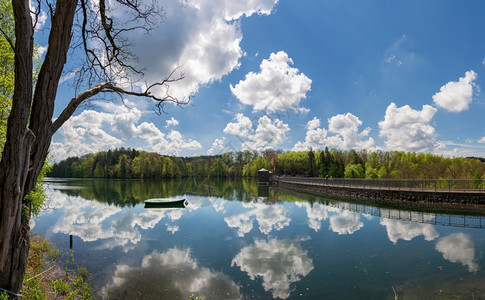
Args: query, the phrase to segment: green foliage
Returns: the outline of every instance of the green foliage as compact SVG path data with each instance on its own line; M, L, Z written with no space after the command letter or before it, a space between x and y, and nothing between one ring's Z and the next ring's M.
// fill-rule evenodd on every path
M345 166L345 170L344 172L345 178L363 178L364 176L364 172L363 168L361 164L349 164Z
M278 155L278 161L279 163L276 169L277 174L297 175L305 175L303 174L309 175L310 171L309 166L310 168L309 157L308 152L286 152Z
M21 292L23 299L48 299L43 285L44 283L38 275L42 273L46 268L46 262L44 258L45 253L49 252L51 248L49 243L40 236L33 235L30 239L30 247L28 260L27 271L23 280L23 288Z
M312 176L312 177L317 175L317 171L315 158L315 154L312 149L311 147L309 152L308 150L308 175Z
M28 206L30 206L30 215L37 216L40 212L45 201L47 200L47 196L44 189L43 181L46 175L53 168L49 161L46 161L37 179L37 183L35 189L27 195L25 196L24 201L25 205L24 206L24 214L29 214L29 210Z
M319 174L322 178L323 177L329 176L330 172L330 167L332 164L332 157L327 147L325 147L325 151L319 153Z
M367 162L366 164L365 171L365 178L372 179L380 178L379 177L379 173L377 168L373 167L371 162Z
M3 146L5 142L7 125L7 120L10 112L12 99L14 88L14 53L7 39L2 35L0 35L0 147L3 151ZM0 26L5 33L13 43L15 41L14 30L14 22L11 1L0 1Z
M75 265L75 261L73 253L70 253L69 259L66 261L65 272L65 277L56 279L51 281L50 284L56 296L60 296L67 299L96 299L94 292L89 281L88 276L87 269L84 267L78 267L73 271L69 270Z
M329 169L329 173L328 175L335 178L340 178L344 177L345 167L345 153L337 151L333 148L330 153L331 157L331 163Z
M204 156L188 158L170 157L152 153L121 148L84 156L79 158L73 157L55 164L49 176L60 177L78 177L163 179L186 177L212 177L216 178L233 177L256 177L258 169L265 168L277 174L313 176L341 178L345 177L350 178L431 179L476 179L476 184L483 184L483 179L473 177L476 173L485 174L485 162L475 158L448 158L427 153L399 152L401 151L385 152L379 151L369 152L364 150L358 151L353 150L345 151L334 149L316 152L291 152L279 153L274 150L266 150L259 154L257 152L243 151L215 156Z
M10 113L12 103L12 99L14 91L14 81L15 77L14 68L14 52L8 40L4 35L5 34L12 43L15 44L15 24L12 7L12 1L0 1L0 28L2 28L3 34L0 34L0 157L6 139L7 123L8 117ZM34 62L36 65L34 72L34 82L36 80L40 64L40 58L39 47L35 45L34 52Z
M61 254L59 249L57 248L51 248L47 253L48 258L55 261L60 261Z
M262 157L259 157L247 164L243 167L243 176L249 177L253 177L257 176L257 171L263 168L268 169L269 167L267 160Z
M143 179L164 179L186 177L238 177L243 176L243 166L250 164L258 157L257 153L246 151L235 153L226 153L222 155L214 156L206 156L187 158L162 156L156 153L121 148L119 149L105 151L80 157L72 157L55 164L48 176L57 177L108 178L117 178L126 179L130 178ZM276 163L276 154L263 159L267 162L265 163L257 162L258 166L262 165L268 169L268 162ZM246 176L255 176L255 172L252 171L247 174L254 174Z
M7 292L5 291L0 291L0 300L7 300L9 299L8 296Z
M387 178L388 176L388 174L385 166L381 166L378 171L377 174L378 175L377 178Z
M473 184L475 189L482 189L484 186L484 175L481 173L477 171L474 176L474 184Z

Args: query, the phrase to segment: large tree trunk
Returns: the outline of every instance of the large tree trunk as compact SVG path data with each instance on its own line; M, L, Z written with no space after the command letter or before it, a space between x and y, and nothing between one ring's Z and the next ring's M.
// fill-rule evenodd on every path
M13 0L16 38L15 45L15 86L11 112L8 122L6 141L0 165L0 287L17 293L22 287L28 257L30 229L29 225L30 213L30 205L23 202L24 197L35 188L37 178L42 168L48 152L53 133L52 117L58 84L65 62L71 39L71 32L77 0L67 0L59 1L55 8L55 13L51 20L51 30L49 38L49 48L39 75L34 96L33 95L32 76L33 66L32 62L33 50L33 29L29 6L29 0Z
M11 112L8 120L6 141L0 163L0 287L17 293L21 288L26 266L29 247L29 233L30 204L23 201L24 197L35 188L37 178L44 164L53 135L72 115L78 106L85 100L99 93L109 92L150 98L158 102L157 107L168 101L180 104L184 103L169 95L159 97L151 93L151 89L182 79L183 75L178 78L172 77L176 69L166 78L161 81L148 86L141 92L120 88L113 83L109 69L115 66L138 75L143 74L123 61L135 56L123 49L127 44L121 33L141 28L136 24L137 20L145 21L145 30L149 29L152 15L161 16L161 11L154 5L143 6L139 1L115 1L120 5L134 13L133 27L113 29L113 19L106 15L106 0L99 0L99 7L86 0L71 0L48 1L51 17L48 49L41 67L34 92L32 83L33 29L29 0L12 0L15 22L15 86ZM52 120L55 100L59 82L71 42L73 21L79 1L82 23L81 34L88 67L100 81L107 80L89 88L75 96L54 122ZM96 39L95 47L101 47L104 54L98 57L97 51L92 50L87 40L91 37ZM90 16L101 22L101 26L87 27L88 11Z
M55 132L52 122L53 114L58 86L66 60L72 36L72 27L77 4L77 0L64 0L57 3L55 14L51 20L51 29L49 37L49 46L39 74L37 80L33 101L29 127L35 135L36 139L33 145L31 153L31 165L27 181L26 190L34 190L36 181L46 159L51 142L52 136Z
M13 1L13 6L15 21L16 42L15 47L15 86L11 112L8 122L6 141L0 164L0 184L1 188L0 201L0 287L16 292L21 288L27 260L29 245L29 232L28 219L23 218L22 211L22 201L24 194L24 187L28 172L30 151L34 136L31 131L27 128L32 97L32 74L33 32L28 0L22 1Z

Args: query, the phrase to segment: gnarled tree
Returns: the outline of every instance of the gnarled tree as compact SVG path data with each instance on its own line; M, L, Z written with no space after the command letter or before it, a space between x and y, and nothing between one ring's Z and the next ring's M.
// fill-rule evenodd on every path
M0 163L0 287L17 293L21 288L26 266L29 247L29 233L30 205L25 197L35 188L37 179L47 156L53 135L84 101L97 95L105 98L111 95L128 95L152 98L160 112L167 101L182 104L187 102L183 99L179 100L169 95L168 87L171 82L182 79L184 75L173 72L158 82L141 85L140 81L143 77L143 70L136 67L136 57L130 50L128 34L136 30L148 31L164 19L163 10L157 7L155 2L145 3L138 0L122 0L110 1L108 6L105 0L72 0L46 1L12 0L15 25L15 40L3 33L1 37L8 41L15 55L14 65L15 75L11 110L8 120L6 139ZM72 69L77 73L76 94L58 117L53 115L58 86L68 57L83 57L81 64ZM33 59L35 27L43 10L47 11L50 21L48 47L35 86L33 82ZM115 15L124 17L123 22L117 22ZM156 95L163 87L163 95ZM30 1L35 7L29 6Z

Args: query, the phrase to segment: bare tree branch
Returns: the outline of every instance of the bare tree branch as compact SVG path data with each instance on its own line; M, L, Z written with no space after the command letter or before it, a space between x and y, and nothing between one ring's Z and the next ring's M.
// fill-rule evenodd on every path
M155 87L161 86L165 86L169 83L175 82L184 79L183 75L175 78L173 76L177 69L174 69L169 76L162 81L149 86L141 92L137 92L120 87L117 86L110 82L103 82L75 96L69 103L52 125L52 133L54 133L71 117L79 105L86 100L100 93L115 93L119 95L128 95L149 98L158 102L156 105L160 114L163 110L163 105L167 102L178 104L187 104L190 102L190 98L184 101L181 101L176 98L169 95L168 92L168 87L165 97L161 97L153 94L151 90Z
M37 9L36 7L35 11L31 11L31 15L32 13L34 16L33 28L36 28L37 25L39 20L39 16L41 13L41 0L36 0L37 4Z
M10 45L11 49L15 52L15 47L13 42L9 37L5 31L0 27L0 31L4 37Z
M98 82L114 82L115 78L122 78L134 81L141 79L144 75L144 70L134 65L137 60L136 55L130 51L131 46L130 41L126 36L127 33L137 30L150 31L165 17L163 9L160 9L155 1L145 4L141 1L116 0L116 5L110 4L112 8L122 11L125 17L132 17L124 22L116 22L110 15L109 7L104 0L99 0L95 3L84 0L80 0L80 6L82 13L82 19L80 23L82 46L86 59L87 64L84 68L85 73L89 75L89 82L99 79Z

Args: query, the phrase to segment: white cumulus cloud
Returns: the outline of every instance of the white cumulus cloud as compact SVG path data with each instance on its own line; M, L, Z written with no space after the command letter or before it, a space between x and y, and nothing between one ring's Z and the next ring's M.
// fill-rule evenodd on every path
M115 107L115 112L112 117L110 124L114 130L122 134L123 138L129 139L137 135L137 129L135 125L138 122L142 115L140 111L136 108L130 109L125 106Z
M215 139L211 147L207 152L208 155L213 155L211 154L219 152L225 149L225 142L226 138L224 137L220 138L222 139Z
M304 142L298 141L293 147L292 151L308 151L311 147L313 150L322 149L331 146L327 137L328 131L323 128L318 128L320 125L320 120L315 117L313 120L309 121L306 127L307 130Z
M448 111L453 112L460 112L468 109L473 97L473 88L475 85L474 81L477 77L477 73L472 70L466 72L464 77L460 77L458 82L451 81L446 84L440 88L440 92L436 93L432 98L434 103L439 107L443 108Z
M359 118L350 113L345 114L339 114L330 118L328 121L328 131L324 128L320 128L320 120L316 117L307 123L307 131L304 142L298 141L292 150L295 151L307 151L311 148L314 149L323 149L326 147L336 147L344 149L356 148L359 149L369 149L374 147L375 143L372 137L367 138L371 128L365 128L363 131L359 132L359 128L362 124ZM334 135L329 135L330 133Z
M242 15L246 15L248 17L255 13L262 15L269 15L272 11L273 7L277 4L278 0L257 0L239 1L223 0L225 8L225 19L229 21L239 19Z
M352 148L370 148L374 146L374 140L370 138L366 140L362 140L370 133L370 128L366 128L360 133L358 128L362 125L362 121L357 117L350 113L344 114L339 114L330 118L328 122L329 126L329 132L337 134L341 136L340 141L340 147L345 149Z
M172 119L166 120L166 126L165 126L166 128L173 127L177 126L179 123L180 122L173 117L170 118Z
M238 98L241 103L253 106L255 111L262 111L266 110L272 112L293 110L307 112L307 109L300 107L300 101L306 97L306 93L310 90L312 81L296 68L291 67L293 60L283 51L276 53L272 53L268 59L264 59L260 66L261 71L258 73L249 72L244 79L234 86L230 85L231 92Z
M167 133L163 133L155 124L146 122L137 125L142 115L140 111L136 108L131 109L123 105L103 105L109 112L100 112L92 110L86 110L76 116L74 116L67 120L56 135L56 140L61 139L61 141L53 142L49 152L56 162L71 156L81 156L89 153L93 153L118 147L123 146L126 141L136 137L143 139L146 143L142 150L151 151L155 151L161 154L172 155L178 155L181 150L196 150L202 148L201 144L197 141L184 138L180 132L172 129ZM174 127L179 122L172 117L167 123ZM115 136L116 133L122 136L120 137Z
M130 34L129 38L134 46L133 52L139 57L139 68L145 68L145 82L151 82L160 81L178 67L175 77L183 74L184 79L170 84L169 93L180 99L195 94L202 85L209 84L220 79L240 66L239 59L245 55L240 44L243 37L239 20L244 16L248 17L254 14L269 15L278 1L259 0L247 1L229 1L225 0L207 1L198 0L181 2L177 0L172 0L163 2L163 6L166 21L150 32L150 36L134 33ZM167 92L164 86L154 92L163 96Z
M228 123L224 129L224 133L237 136L243 140L242 146L244 149L255 150L262 150L270 147L274 148L287 140L287 132L290 130L289 125L278 119L273 120L267 116L264 116L258 119L258 125L254 130L252 121L247 117L240 113L235 116L235 122Z
M380 130L380 136L387 138L385 144L388 149L403 151L420 151L425 152L440 148L440 144L436 139L436 133L434 128L429 124L437 110L437 109L429 105L424 105L421 111L412 109L409 105L398 108L395 103L391 103L386 110L384 120L378 123Z
M88 153L92 153L117 147L122 145L122 140L107 133L100 128L113 121L112 114L93 111L83 111L80 115L72 117L66 121L57 134L63 136L63 142L52 142L50 149L50 154L56 161L64 159L70 156L81 156Z
M241 113L238 113L235 117L235 122L231 122L227 124L224 130L224 134L225 133L237 136L244 138L247 138L253 135L254 133L252 121Z

